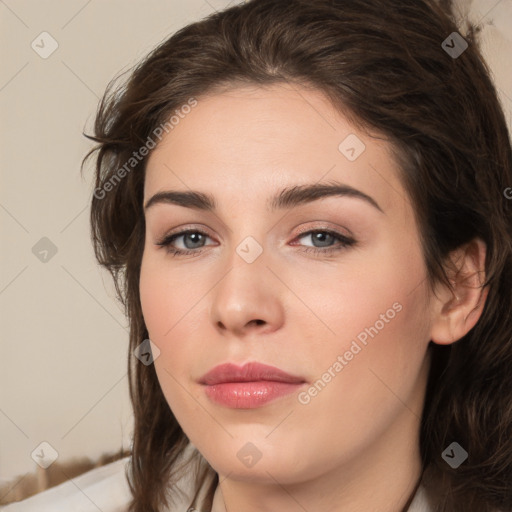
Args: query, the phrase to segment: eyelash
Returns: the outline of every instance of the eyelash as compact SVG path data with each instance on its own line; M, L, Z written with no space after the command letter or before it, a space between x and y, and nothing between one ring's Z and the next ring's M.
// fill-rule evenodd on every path
M312 252L318 254L325 255L329 255L342 250L348 247L355 245L356 241L335 231L324 229L314 229L300 233L296 238L301 238L316 233L324 233L332 236L336 239L341 242L338 246L323 248L325 249L314 247L305 247L300 250L307 253ZM165 247L168 253L174 256L186 256L191 255L198 256L203 252L203 248L193 249L185 249L187 250L173 248L171 245L174 240L182 236L189 234L200 234L209 237L209 236L206 232L196 229L189 229L163 237L163 239L156 243L157 246Z

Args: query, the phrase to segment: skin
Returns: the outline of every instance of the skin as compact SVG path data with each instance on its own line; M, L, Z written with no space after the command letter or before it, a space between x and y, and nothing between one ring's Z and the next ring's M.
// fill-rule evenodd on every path
M453 343L473 327L480 315L485 297L477 286L457 287L457 297L440 285L433 295L429 289L413 208L400 181L388 142L356 129L319 91L280 83L267 88L240 87L199 98L197 106L158 144L147 163L143 204L159 191L192 189L214 195L218 207L213 213L160 202L146 209L146 235L140 282L141 303L150 338L161 352L154 364L163 393L185 433L220 476L220 491L216 493L215 510L296 512L305 510L397 512L405 505L420 476L419 429L429 365L428 342ZM256 361L275 366L307 380L300 391L308 390L366 328L372 326L397 302L402 308L344 367L305 405L295 392L256 409L231 409L211 402L197 380L219 363ZM382 212L360 198L333 196L284 210L268 211L265 201L284 187L334 180L352 186L376 200ZM478 240L457 253L457 263L467 277L466 284L474 284L484 263L485 246ZM156 244L167 234L187 229L206 231L201 247L196 238L178 237L172 247L197 251L193 255L175 256ZM327 238L323 245L299 230L335 231L357 242L326 255L325 247L340 247L340 240ZM337 147L350 134L355 134L367 147L355 161L349 161ZM235 250L248 235L256 239L263 251L253 263L246 263ZM255 465L246 468L236 453L250 441L262 456ZM303 251L316 245L318 253Z

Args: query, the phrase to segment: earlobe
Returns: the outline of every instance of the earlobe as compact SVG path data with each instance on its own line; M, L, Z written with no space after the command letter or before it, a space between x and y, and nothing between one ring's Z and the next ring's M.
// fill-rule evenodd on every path
M481 239L477 238L450 254L451 267L447 269L450 277L451 290L444 285L432 300L432 319L430 340L435 343L445 345L451 344L465 336L477 323L482 313L488 293L488 287L482 287L485 280L485 265L486 245Z

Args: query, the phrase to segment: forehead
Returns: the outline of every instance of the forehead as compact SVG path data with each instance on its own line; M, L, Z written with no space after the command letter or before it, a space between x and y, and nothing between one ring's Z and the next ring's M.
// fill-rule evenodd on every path
M394 202L400 194L405 195L398 178L397 167L388 143L380 136L376 138L356 128L329 101L320 91L286 83L263 88L254 86L239 87L198 98L196 106L180 117L179 122L165 135L149 157L146 169L144 201L155 192L168 188L183 190L189 188L225 192L227 183L231 191L248 192L253 197L260 191L267 196L271 190L294 184L313 183L324 180L337 180L366 192L371 191L383 208Z

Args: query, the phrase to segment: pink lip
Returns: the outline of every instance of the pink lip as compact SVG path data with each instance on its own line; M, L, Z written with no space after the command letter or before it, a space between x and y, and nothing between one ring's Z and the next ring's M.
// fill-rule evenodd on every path
M292 393L307 381L301 377L293 376L275 367L253 362L240 367L230 363L220 365L214 368L199 379L199 383L205 386L205 392L210 399L222 405L233 408L241 408L250 409L259 407L284 395Z

